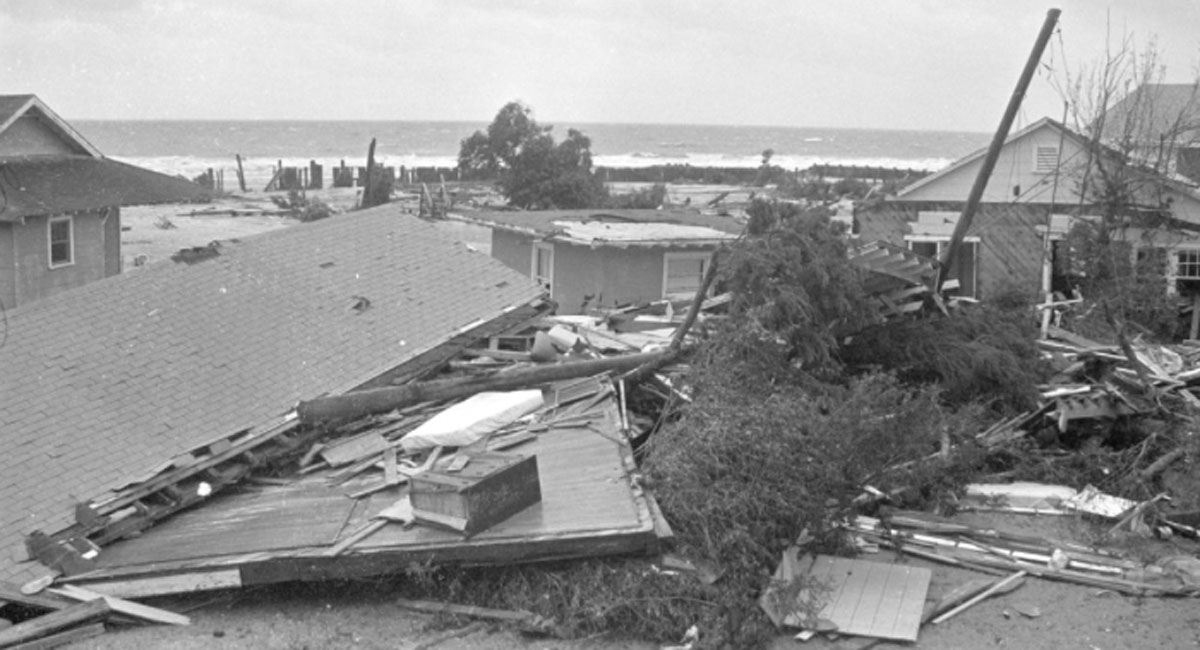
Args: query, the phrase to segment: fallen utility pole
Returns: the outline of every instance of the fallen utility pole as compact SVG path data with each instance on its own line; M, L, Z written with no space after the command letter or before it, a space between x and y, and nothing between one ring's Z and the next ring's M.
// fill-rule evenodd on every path
M955 226L951 239L939 262L938 272L934 288L934 293L939 293L950 269L956 261L963 240L981 201L983 194L1031 80L1052 33L1061 11L1056 8L1049 10L1029 58L1013 92L999 126L987 151L982 166L969 194L966 204Z
M298 403L297 413L301 422L311 423L350 420L423 402L462 398L486 391L502 391L534 386L556 381L585 377L607 372L621 372L677 354L673 349L600 359L565 363L500 373L480 378L476 377L419 382L401 386L362 390L335 396L318 398Z

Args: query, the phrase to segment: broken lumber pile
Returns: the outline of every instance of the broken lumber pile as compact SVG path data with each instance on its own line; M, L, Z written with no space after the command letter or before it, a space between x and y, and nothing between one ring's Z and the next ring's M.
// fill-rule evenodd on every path
M1042 578L1113 590L1119 593L1143 596L1188 596L1200 593L1200 589L1190 578L1155 565L1146 565L1123 558L1112 551L1067 542L1006 533L1002 531L977 528L929 518L918 513L909 513L882 520L859 516L848 525L848 529L868 542L893 548L899 552L950 565L989 572L998 570L1009 572L1021 571Z
M0 648L54 648L104 633L106 624L125 624L154 623L174 625L190 625L188 617L161 609L67 585L40 593L34 590L0 582L0 617L12 625L0 629Z

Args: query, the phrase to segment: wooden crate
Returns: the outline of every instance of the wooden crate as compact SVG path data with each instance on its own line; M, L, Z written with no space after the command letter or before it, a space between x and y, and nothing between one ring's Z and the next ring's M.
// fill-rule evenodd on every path
M468 464L457 472L445 471L449 464L412 477L410 494L414 516L417 521L452 529L469 536L493 526L542 499L536 456L481 452L470 454Z

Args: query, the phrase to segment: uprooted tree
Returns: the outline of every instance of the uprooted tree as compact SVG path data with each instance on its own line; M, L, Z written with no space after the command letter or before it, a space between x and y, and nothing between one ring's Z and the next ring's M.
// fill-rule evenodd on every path
M887 337L875 332L880 319L864 292L861 272L848 261L846 237L824 209L800 209L794 203L754 202L746 236L731 247L721 273L722 285L731 295L729 314L692 360L693 400L677 423L658 432L647 445L645 469L685 555L714 562L725 571L721 584L688 596L706 601L704 637L716 646L751 647L773 632L756 604L783 550L806 531L817 548L832 550L845 542L837 527L865 484L893 493L909 506L925 505L967 478L976 453L969 441L997 411L1009 414L1029 404L1039 377L1033 322L1020 314L1003 314L981 304L947 316L933 314ZM928 457L949 443L963 450L953 461L905 465L905 461Z
M577 129L569 129L566 138L560 142L555 141L549 125L541 125L535 120L531 109L515 100L502 107L486 131L478 131L462 141L458 158L458 166L467 176L495 178L500 189L511 205L525 209L576 208L601 207L609 195L603 183L593 170L590 139Z

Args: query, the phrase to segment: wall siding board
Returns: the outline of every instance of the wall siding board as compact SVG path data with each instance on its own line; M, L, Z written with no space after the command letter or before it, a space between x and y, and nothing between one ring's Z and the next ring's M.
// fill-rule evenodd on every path
M49 217L29 217L23 224L15 224L12 230L17 259L15 302L19 305L110 276L110 258L119 256L119 238L106 237L104 219L105 209L74 214L74 261L72 265L52 269L49 265L48 226ZM109 252L108 248L117 248Z
M1049 207L1041 205L1002 203L981 204L966 235L979 237L977 276L980 298L994 297L997 293L1014 289L1035 294L1040 288L1042 261L1042 243L1037 227L1046 223ZM909 224L915 221L919 211L961 211L962 204L947 202L883 202L856 213L857 231L862 241L881 240L906 247L905 235L912 233Z
M81 153L64 140L56 133L45 125L34 115L26 115L19 118L0 134L0 156L59 155Z

